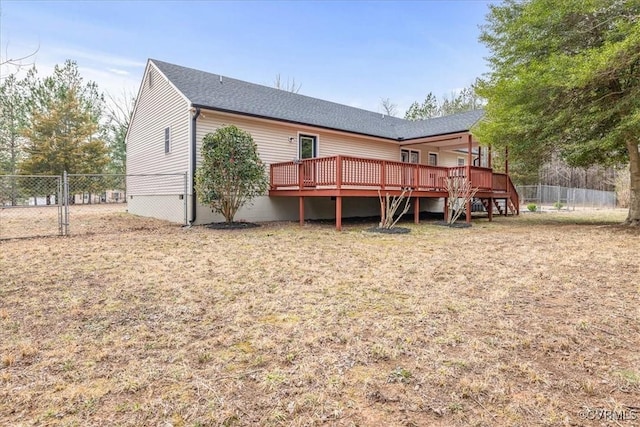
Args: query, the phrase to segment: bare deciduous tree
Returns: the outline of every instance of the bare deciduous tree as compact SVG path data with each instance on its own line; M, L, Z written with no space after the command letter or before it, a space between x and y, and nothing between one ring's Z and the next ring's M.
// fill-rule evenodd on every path
M287 76L286 84L282 79L280 73L278 73L275 78L273 86L278 89L297 94L301 88L301 84L296 84L295 78L289 79Z
M135 103L135 97L132 93L123 91L120 97L116 98L107 93L107 103L106 110L107 122L104 127L105 139L108 145L111 159L109 168L112 173L122 174L126 173L126 148L125 139Z
M452 177L448 177L445 181L445 188L448 194L447 205L447 214L446 223L452 225L460 216L469 202L473 199L479 188L473 188L471 182L466 177L460 176L454 176Z
M630 192L630 184L629 165L618 168L616 172L615 183L616 197L617 199L618 207L623 208L629 208L631 190Z
M393 103L390 99L391 98L384 98L382 99L381 100L381 106L385 114L389 116L395 117L397 114L397 104Z
M13 73L20 71L22 68L29 67L35 65L35 56L38 52L40 48L40 45L32 52L26 55L19 57L13 58L9 57L8 48L8 44L5 49L5 54L3 58L0 54L0 67L14 67ZM0 80L6 78L0 74L0 75Z
M383 197L379 189L378 191L381 214L381 220L379 224L379 229L392 229L403 215L407 213L409 209L409 203L412 191L413 190L408 190L408 196L405 188L402 192L400 195L391 197L387 192L384 197ZM404 200L404 206L402 212L394 219L397 211L402 204Z

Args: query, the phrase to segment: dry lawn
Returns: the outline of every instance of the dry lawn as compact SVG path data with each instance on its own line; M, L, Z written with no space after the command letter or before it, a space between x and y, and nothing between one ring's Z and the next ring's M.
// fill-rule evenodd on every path
M520 217L476 221L471 229L450 229L431 224L412 225L409 235L378 235L362 231L372 224L348 225L341 234L328 225L265 224L262 228L239 231L216 231L198 227L187 229L120 213L100 215L97 219L121 232L0 242L0 425L129 426L305 425L418 426L639 425L640 413L640 233L613 225L624 218L624 212L600 212L524 214ZM615 411L616 421L597 420L597 409Z
M0 240L33 237L56 236L60 234L60 219L61 211L58 205L52 206L24 207L0 207ZM93 234L106 232L111 233L118 231L129 231L147 227L146 220L138 217L138 221L131 221L131 217L126 215L127 205L123 203L115 204L73 205L69 206L69 221L68 234Z

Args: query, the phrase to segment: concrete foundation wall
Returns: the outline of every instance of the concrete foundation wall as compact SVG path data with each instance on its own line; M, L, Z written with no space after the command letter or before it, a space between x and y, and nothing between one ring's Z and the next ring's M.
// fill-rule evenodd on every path
M185 203L184 196L175 194L177 195L134 195L127 198L127 211L132 214L147 217L152 217L180 224L185 224Z
M251 222L268 221L297 221L299 209L297 197L271 197L263 196L253 200L251 205L242 207L235 217L235 221L247 221ZM343 217L359 217L379 215L379 203L377 198L343 198ZM305 205L305 220L320 219L335 219L335 201L328 197L306 197L304 201ZM214 214L208 206L198 205L196 224L203 224L225 220L221 215Z

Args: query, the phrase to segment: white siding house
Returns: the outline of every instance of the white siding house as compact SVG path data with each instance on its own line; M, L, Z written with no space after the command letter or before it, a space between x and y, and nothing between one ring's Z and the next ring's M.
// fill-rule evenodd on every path
M426 165L433 161L442 166L457 166L460 159L477 158L475 149L470 155L465 150L470 127L482 117L481 110L443 118L413 122L237 80L222 76L150 59L146 67L126 139L128 174L187 174L187 221L197 224L223 220L206 207L193 202L193 178L195 169L200 161L200 147L204 136L222 126L233 124L250 133L257 145L260 157L267 165L300 159L299 144L301 136L308 136L316 142L314 157L349 156L392 161L416 161ZM164 185L157 185L158 181L130 179L127 193L130 213L146 216L153 216L176 222L184 222L184 181L180 180ZM294 197L272 197L265 195L254 200L252 204L241 209L235 219L251 221L294 220L298 218L298 200ZM375 215L380 212L377 198L344 198L343 216ZM335 214L334 202L328 197L306 197L304 201L306 218L332 218ZM423 204L425 210L442 210L442 201L436 199Z

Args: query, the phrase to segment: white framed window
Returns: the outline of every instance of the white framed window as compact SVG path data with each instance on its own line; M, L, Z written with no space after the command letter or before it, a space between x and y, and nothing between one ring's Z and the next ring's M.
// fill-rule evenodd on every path
M428 165L431 166L437 166L438 164L438 155L437 153L429 152L428 155Z
M466 159L463 157L457 157L457 166L465 166L466 164Z
M170 127L166 127L164 130L164 150L165 154L167 154L171 152L171 131Z
M154 79L153 70L150 69L148 73L147 80L148 88L151 89L153 88L153 81Z
M318 157L318 135L302 134L298 134L298 159L303 159L314 158Z
M401 149L401 162L406 163L413 163L417 164L420 163L420 151L416 150L405 149Z

